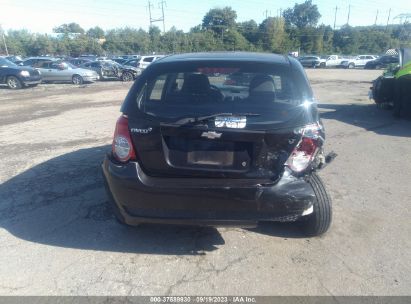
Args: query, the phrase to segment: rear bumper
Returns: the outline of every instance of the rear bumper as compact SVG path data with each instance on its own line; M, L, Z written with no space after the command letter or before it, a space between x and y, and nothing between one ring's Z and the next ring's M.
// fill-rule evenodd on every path
M83 81L88 82L94 82L98 80L99 78L99 76L97 75L93 76L82 76L83 80Z
M106 188L110 199L112 199L128 224L134 225L146 222L153 223L187 224L196 225L223 226L227 225L240 226L255 226L258 221L294 221L304 214L309 214L312 208L315 197L312 187L302 178L298 178L286 173L274 184L266 186L258 184L254 184L250 181L188 178L159 178L146 175L137 162L131 162L127 164L118 164L112 161L107 155L102 165Z

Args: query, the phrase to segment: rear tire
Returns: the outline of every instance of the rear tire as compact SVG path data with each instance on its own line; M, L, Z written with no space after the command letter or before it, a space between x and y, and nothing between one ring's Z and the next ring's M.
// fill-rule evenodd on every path
M311 185L316 196L316 199L313 205L314 210L312 214L303 217L301 224L304 233L308 236L318 236L323 234L329 229L332 219L332 205L331 200L321 179L317 174L313 173L309 179L309 184Z
M384 101L381 96L381 90L382 82L382 78L380 75L373 83L373 88L372 90L374 102L378 105L378 104L382 104Z
M76 85L80 85L83 84L84 80L83 79L80 75L73 75L72 79L72 83Z
M320 62L320 67L323 68L327 67L326 66L326 65L323 61L321 64Z
M16 77L14 76L9 76L8 78L7 76L6 82L9 88L14 90L17 89L21 89L23 86L22 82Z
M351 69L355 68L355 64L354 63L350 63L348 66L348 69Z

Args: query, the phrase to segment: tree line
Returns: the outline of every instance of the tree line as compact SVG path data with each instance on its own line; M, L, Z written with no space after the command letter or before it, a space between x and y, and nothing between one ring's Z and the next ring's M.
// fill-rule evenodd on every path
M173 53L223 50L260 51L278 53L287 53L291 51L298 51L302 54L325 54L336 53L349 55L362 53L379 54L390 48L411 47L411 23L406 23L397 25L379 26L358 26L354 27L347 25L335 30L328 25L317 24L321 16L316 5L312 4L311 0L306 1L291 8L286 9L280 17L268 17L259 24L253 20L237 22L237 12L230 7L210 9L203 18L201 23L186 32L173 27L163 34L157 26L150 27L148 31L128 27L124 28L112 29L105 31L98 26L85 30L80 25L75 23L63 24L53 29L54 35L32 33L26 30L9 30L4 36L10 54L27 56L52 55L66 55L75 57L81 54L113 55L126 54ZM0 53L5 53L3 44L1 44Z

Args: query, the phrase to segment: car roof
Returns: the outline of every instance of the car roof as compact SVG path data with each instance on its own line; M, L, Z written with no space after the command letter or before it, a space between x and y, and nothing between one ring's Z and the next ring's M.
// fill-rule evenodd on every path
M26 61L32 59L38 59L47 60L54 61L52 60L57 60L56 58L52 57L43 56L40 56L36 57L30 57L23 60Z
M175 62L200 61L231 61L236 62L240 61L247 62L275 63L280 64L289 64L289 60L287 56L283 55L265 53L243 52L200 52L198 53L188 53L173 55L166 56L157 60L152 64L169 63Z

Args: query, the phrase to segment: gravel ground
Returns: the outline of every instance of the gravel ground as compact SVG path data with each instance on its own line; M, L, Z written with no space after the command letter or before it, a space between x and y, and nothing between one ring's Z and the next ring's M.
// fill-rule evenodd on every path
M131 84L118 82L102 82L84 86L62 85L42 85L36 88L14 91L0 88L0 233L0 295L11 295L245 295L410 295L411 277L411 226L410 195L411 165L411 121L394 120L390 112L378 109L367 97L370 82L382 71L350 70L308 70L327 131L327 148L339 154L335 161L320 173L334 202L334 220L330 231L321 238L306 238L291 224L261 224L257 229L184 227L151 225L129 228L118 225L107 208L99 165L109 146L121 103Z

